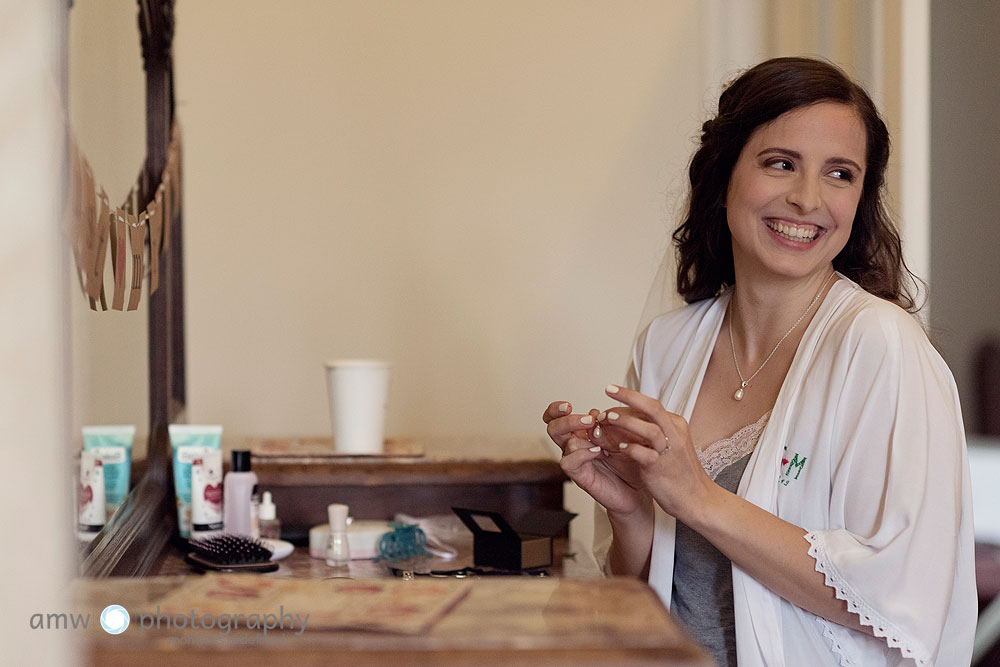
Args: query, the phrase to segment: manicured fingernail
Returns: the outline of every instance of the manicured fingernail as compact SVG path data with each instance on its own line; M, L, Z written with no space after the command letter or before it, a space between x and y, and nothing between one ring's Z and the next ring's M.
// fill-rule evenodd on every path
M597 438L601 437L602 432L600 426L596 426L593 431L593 436Z
M626 449L629 445L629 443L620 443L619 446L620 449Z
M606 387L606 392L610 394L614 394L618 392L619 391L619 387L615 385L611 384Z
M599 422L603 422L607 416L605 412L601 412L597 417L597 421Z
M607 416L611 421L616 420L619 418L619 414L615 412L609 412Z
M599 446L596 446L589 448L589 451L593 453L595 453L599 452L602 448Z
M581 418L580 421L581 424L591 424L593 421L593 417L589 415L588 415Z
M559 411L564 413L568 412L570 408L570 404L568 403L563 403L558 406Z

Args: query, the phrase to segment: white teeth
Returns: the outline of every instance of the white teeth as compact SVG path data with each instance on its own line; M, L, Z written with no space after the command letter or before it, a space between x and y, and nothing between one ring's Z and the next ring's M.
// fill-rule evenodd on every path
M800 241L810 241L816 237L818 230L812 230L802 227L797 227L790 225L786 225L779 222L772 222L767 224L772 230L790 239Z

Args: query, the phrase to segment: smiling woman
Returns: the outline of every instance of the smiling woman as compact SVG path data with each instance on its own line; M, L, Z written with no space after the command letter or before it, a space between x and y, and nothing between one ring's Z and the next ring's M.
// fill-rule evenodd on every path
M679 291L689 305L656 318L637 338L627 386L610 385L606 395L625 406L577 413L564 401L552 402L543 414L567 475L598 502L598 553L611 573L644 577L720 665L898 665L969 664L976 614L971 498L960 407L952 374L908 310L914 310L898 235L885 212L881 192L890 145L886 128L866 92L830 63L800 57L766 61L738 77L721 95L718 115L704 124L701 145L691 161L689 209L676 234Z

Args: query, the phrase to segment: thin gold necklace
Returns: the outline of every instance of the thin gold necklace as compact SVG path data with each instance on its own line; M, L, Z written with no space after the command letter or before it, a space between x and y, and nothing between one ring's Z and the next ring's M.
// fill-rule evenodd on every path
M828 283L835 273L832 273L824 282L806 309L789 329L785 333L776 344L767 357L752 375L748 378L744 379L738 363L732 329L733 313L731 307L729 322L729 333L734 362L739 377L741 381L740 387L736 391L732 397L739 402L744 396L745 390L749 384L771 359L779 347L811 310L816 303ZM732 299L729 304L732 305L733 301Z

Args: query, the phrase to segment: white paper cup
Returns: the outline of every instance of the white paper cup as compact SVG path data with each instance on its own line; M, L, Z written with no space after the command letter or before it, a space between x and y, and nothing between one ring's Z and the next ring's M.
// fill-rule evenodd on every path
M335 449L338 453L355 454L381 454L384 449L385 428L390 372L390 363L379 360L356 359L331 360L325 363L332 426Z

